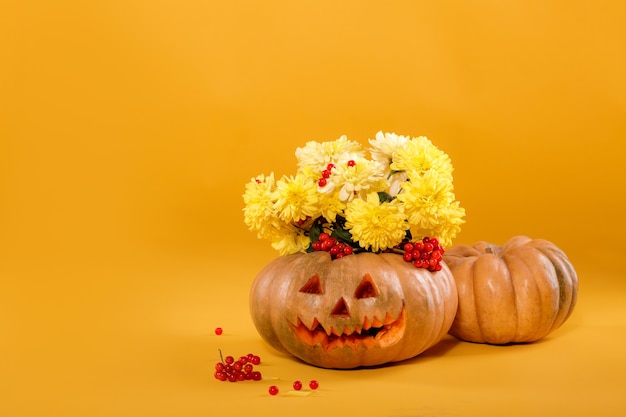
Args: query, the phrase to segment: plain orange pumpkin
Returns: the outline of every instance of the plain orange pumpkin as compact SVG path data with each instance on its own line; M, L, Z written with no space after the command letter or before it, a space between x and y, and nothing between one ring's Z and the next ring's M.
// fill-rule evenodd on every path
M321 367L345 369L378 365L412 358L439 342L448 332L455 316L458 300L455 283L450 271L442 261L442 270L434 273L405 262L401 255L362 253L331 260L329 253L322 251L281 256L268 264L256 277L250 290L250 310L254 324L262 338L277 350L290 354L309 364Z
M532 239L526 236L515 236L501 246L482 241L476 243L472 246L466 245L453 246L445 252L444 259L455 277L459 298L458 312L449 333L462 340L481 343L500 344L531 342L541 339L562 325L572 313L577 300L578 288L578 278L574 268L565 253L554 244L543 239Z

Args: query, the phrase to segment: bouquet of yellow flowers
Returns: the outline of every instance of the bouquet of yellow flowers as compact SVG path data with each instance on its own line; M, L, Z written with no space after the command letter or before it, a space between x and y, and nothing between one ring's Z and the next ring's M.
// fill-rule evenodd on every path
M453 185L453 167L449 156L438 148L425 136L411 137L379 132L370 140L369 160L362 145L343 136L333 141L323 142L310 141L295 150L298 170L295 175L275 179L274 174L256 176L246 185L244 196L244 221L251 231L255 231L259 239L267 239L281 255L327 249L331 246L339 246L344 254L366 251L376 253L396 251L404 254L403 245L414 239L433 239L442 246L450 245L464 221L465 211L456 200Z

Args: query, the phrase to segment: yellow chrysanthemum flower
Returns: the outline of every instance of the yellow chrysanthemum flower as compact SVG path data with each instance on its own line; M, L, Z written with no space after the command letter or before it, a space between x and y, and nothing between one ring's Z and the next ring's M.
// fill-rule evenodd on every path
M440 243L445 247L452 245L453 239L457 236L461 229L461 226L464 222L465 210L461 207L459 202L455 201L448 206L443 208L440 213L440 222L434 227L430 233L430 235L438 237Z
M318 201L321 214L326 220L331 222L335 222L337 215L342 214L346 207L346 203L339 199L338 192L333 192L331 193L320 193Z
M310 237L306 235L304 231L290 224L285 224L283 223L274 228L273 232L270 238L272 247L280 253L280 255L286 255L301 252L305 252L311 242Z
M413 138L395 152L390 168L394 171L406 171L410 179L420 177L429 171L434 170L441 176L452 178L453 167L449 156L434 145L428 138L421 136L422 137Z
M405 212L410 223L420 229L430 229L435 227L442 219L441 212L454 201L454 196L452 183L450 178L440 175L435 171L427 171L421 178L405 182L402 186L402 191L396 196L404 205Z
M334 141L322 142L322 148L323 152L331 156L331 162L335 161L340 162L346 159L350 159L365 158L365 151L360 143L348 139L346 135L342 135L340 138Z
M396 199L390 202L380 202L378 194L375 191L367 195L366 200L360 199L355 199L348 204L345 212L346 218L346 227L350 232L354 240L358 242L361 247L376 252L392 247L401 242L409 228L406 217Z
M361 158L365 156L365 152L361 145L357 142L350 140L344 135L336 140L321 143L313 141L307 142L304 147L300 147L296 149L296 155L298 168L299 172L303 172L308 176L319 176L323 170L327 168L329 164L337 164L348 155L352 158Z
M245 205L244 210L244 221L251 231L256 231L259 238L263 238L267 237L268 233L266 229L275 215L273 208L274 202L272 198L272 194L274 190L274 172L267 176L262 175L252 178L250 182L246 184L243 198Z
M349 202L356 198L363 198L372 191L376 192L385 190L387 185L381 165L374 161L363 158L355 160L351 160L338 164L333 170L332 176L328 180L329 184L333 184L330 190L339 189L337 196L342 202Z
M372 159L382 164L385 170L388 170L391 163L397 151L403 148L410 139L408 136L397 135L394 133L384 133L380 131L376 134L375 139L369 139L369 142L372 147L370 151Z
M314 181L302 174L298 174L295 176L283 176L276 184L276 189L273 195L275 202L272 209L277 212L280 219L286 222L296 222L311 217L319 216L317 185Z

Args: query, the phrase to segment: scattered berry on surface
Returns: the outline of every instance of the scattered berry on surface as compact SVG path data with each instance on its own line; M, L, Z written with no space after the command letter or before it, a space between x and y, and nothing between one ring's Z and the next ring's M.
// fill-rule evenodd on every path
M240 356L237 360L231 355L223 357L220 349L220 361L215 364L215 370L214 375L215 379L222 381L237 382L249 380L258 381L262 380L262 374L254 369L254 366L260 364L261 360L260 357L251 353L244 356Z

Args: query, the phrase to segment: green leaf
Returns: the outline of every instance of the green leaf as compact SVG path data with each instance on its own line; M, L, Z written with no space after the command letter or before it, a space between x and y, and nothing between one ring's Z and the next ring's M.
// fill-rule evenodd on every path
M323 230L321 222L319 218L315 220L308 233L311 241L311 242L315 242L315 241L319 240L319 236ZM309 253L314 251L313 246L311 243L307 249L308 254Z
M356 246L355 242L352 240L352 236L349 231L345 230L342 228L335 228L331 234L331 236L336 238L341 241L350 245L351 246Z
M322 226L320 222L319 221L315 221L309 231L309 235L310 237L312 242L319 240L319 236L322 232Z
M390 194L380 191L382 192L378 192L379 200L381 203L384 202L390 202L394 199L393 198Z

